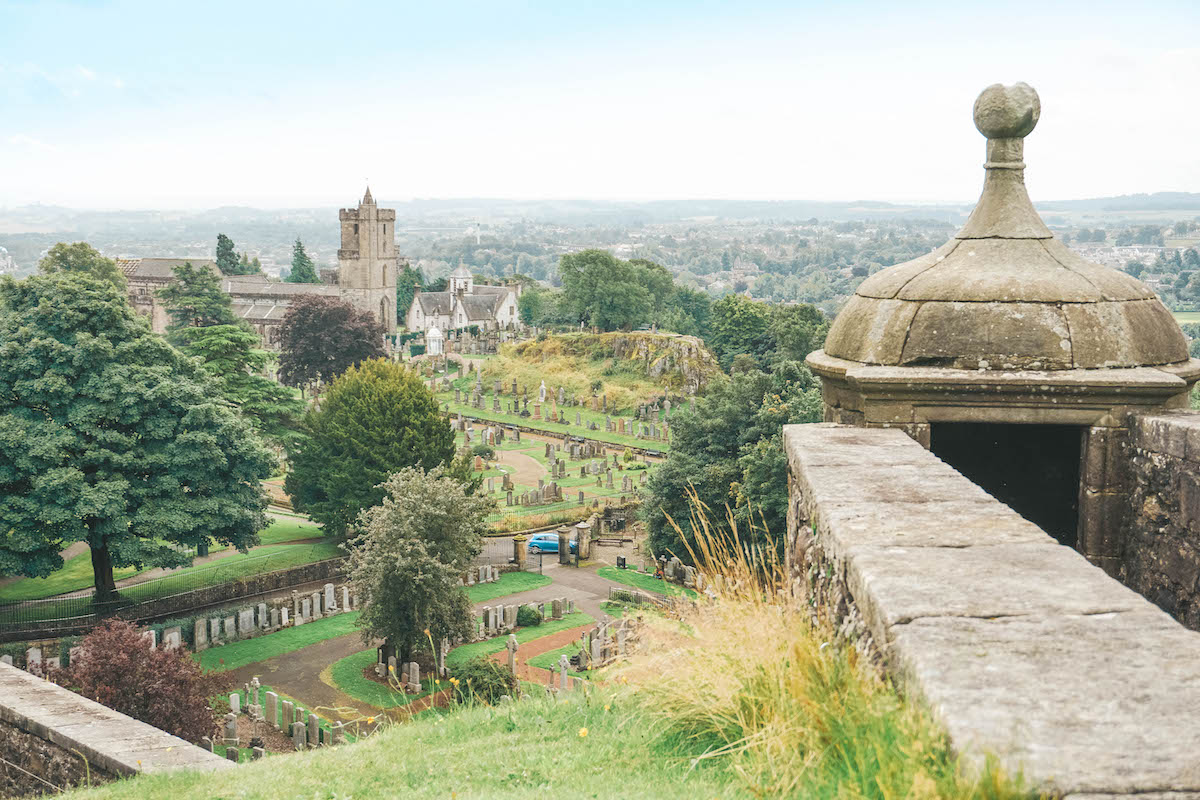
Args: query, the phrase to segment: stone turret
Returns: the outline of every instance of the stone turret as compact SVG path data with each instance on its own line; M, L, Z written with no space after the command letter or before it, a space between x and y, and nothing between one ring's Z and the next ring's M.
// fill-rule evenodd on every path
M394 244L395 228L395 210L378 208L368 187L357 209L340 209L339 216L341 227L341 246L338 252L338 281L342 297L377 316L382 322L387 333L395 334L397 326L395 303L398 262Z
M899 427L1004 502L1106 568L1113 568L1122 530L1120 448L1127 438L1128 412L1147 408L1186 407L1189 389L1200 376L1200 361L1190 359L1182 331L1152 291L1131 276L1086 260L1056 240L1032 206L1024 184L1024 140L1037 124L1041 109L1038 93L1024 83L1009 87L994 84L983 91L974 105L975 126L987 139L984 188L976 207L956 237L924 257L878 272L863 282L833 324L824 349L809 355L808 364L821 377L826 420L868 427Z

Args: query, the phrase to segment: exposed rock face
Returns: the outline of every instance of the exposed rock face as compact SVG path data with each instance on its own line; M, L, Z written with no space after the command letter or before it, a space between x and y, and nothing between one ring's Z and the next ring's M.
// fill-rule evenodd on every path
M716 359L697 337L666 333L636 332L615 332L600 334L570 334L552 337L546 340L523 343L516 348L516 353L525 360L537 361L544 355L568 354L599 360L608 358L639 363L647 376L663 383L673 389L686 392L699 391L720 370Z

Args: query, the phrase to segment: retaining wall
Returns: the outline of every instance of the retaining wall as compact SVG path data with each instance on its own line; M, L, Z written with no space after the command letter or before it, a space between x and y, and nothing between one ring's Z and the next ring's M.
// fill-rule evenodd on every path
M1200 798L1200 634L1194 633L978 488L901 431L817 424L785 426L790 485L787 560L797 599L813 606L884 665L907 693L925 703L947 730L954 748L978 766L989 752L1043 790L1079 799L1158 793L1157 798Z
M0 663L0 758L17 766L0 763L0 797L51 791L46 782L60 789L89 782L93 785L140 772L158 772L181 769L213 770L231 768L236 765L184 740L94 702L25 671Z

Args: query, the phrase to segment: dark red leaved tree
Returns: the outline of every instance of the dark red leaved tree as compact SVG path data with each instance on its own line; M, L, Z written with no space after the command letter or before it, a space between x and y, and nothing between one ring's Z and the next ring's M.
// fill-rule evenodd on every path
M228 686L227 678L218 673L205 673L183 648L167 650L162 647L151 649L139 628L123 620L107 620L85 637L71 664L54 677L57 681L108 707L197 744L201 737L215 735L214 713L207 699Z
M329 382L349 368L366 360L384 356L384 327L371 313L334 297L315 295L300 295L293 300L280 326L280 342L279 377L283 384L301 388L318 380Z

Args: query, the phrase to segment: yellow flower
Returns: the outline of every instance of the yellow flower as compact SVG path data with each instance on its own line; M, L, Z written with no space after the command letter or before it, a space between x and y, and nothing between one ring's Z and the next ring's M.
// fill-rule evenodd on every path
M424 628L424 634L426 637L430 637L431 635L430 631L427 627L425 630Z
M579 730L578 735L581 738L586 738L588 734L588 728L584 727Z
M605 712L609 711L611 707L611 705L609 704L605 704L604 709Z
M389 665L388 669L390 673L391 672L395 672L395 666L393 665Z

